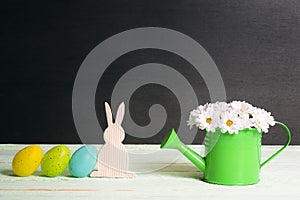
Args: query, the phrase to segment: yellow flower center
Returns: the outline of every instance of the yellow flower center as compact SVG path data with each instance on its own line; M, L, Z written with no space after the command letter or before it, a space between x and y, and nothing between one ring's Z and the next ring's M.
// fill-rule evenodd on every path
M227 120L226 125L230 127L233 123L233 121L229 120Z
M212 120L211 118L207 118L206 121L206 123L211 124Z

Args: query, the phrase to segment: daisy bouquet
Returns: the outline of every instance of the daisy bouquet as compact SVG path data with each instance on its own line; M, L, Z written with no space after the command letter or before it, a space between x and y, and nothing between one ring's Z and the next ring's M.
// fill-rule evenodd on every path
M221 102L211 103L207 103L203 105L198 106L197 108L190 112L189 120L186 122L191 129L194 126L202 130L206 130L208 132L215 132L218 127L222 133L237 134L241 130L249 128L257 128L259 132L263 132L267 133L270 126L274 126L275 122L273 116L271 116L271 113L263 109L255 107L248 103L244 101L233 101L229 103Z

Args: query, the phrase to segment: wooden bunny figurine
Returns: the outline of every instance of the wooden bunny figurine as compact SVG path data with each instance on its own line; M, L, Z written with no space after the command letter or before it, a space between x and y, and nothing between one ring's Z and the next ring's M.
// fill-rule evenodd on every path
M125 109L125 105L123 101L118 108L115 123L113 123L113 118L111 109L108 103L105 101L105 108L108 127L105 130L103 135L105 143L99 152L98 159L97 167L97 171L93 171L90 175L90 177L115 177L134 178L135 174L128 171L129 161L128 153L126 149L122 143L125 137L125 133L121 125L124 117Z

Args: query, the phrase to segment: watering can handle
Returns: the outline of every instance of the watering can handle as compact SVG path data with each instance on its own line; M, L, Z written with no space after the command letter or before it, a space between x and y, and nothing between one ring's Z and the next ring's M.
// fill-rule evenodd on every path
M271 160L285 149L289 144L291 140L291 134L289 128L284 124L280 122L277 122L276 120L275 124L277 124L283 127L286 131L288 135L288 138L286 144L271 156L260 165L260 167L262 167L266 164Z

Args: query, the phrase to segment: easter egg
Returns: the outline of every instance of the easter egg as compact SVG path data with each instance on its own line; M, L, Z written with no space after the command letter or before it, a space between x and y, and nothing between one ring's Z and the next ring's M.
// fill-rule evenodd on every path
M59 145L54 147L47 152L42 159L41 164L41 169L44 175L50 177L54 177L60 175L65 170L68 165L70 158L70 152L69 148L63 145Z
M90 145L86 145L79 148L79 149L74 152L70 160L69 165L69 170L72 175L79 178L88 176L94 168L97 162L98 152L97 148L94 146Z
M19 176L28 176L35 172L35 171L38 167L40 164L42 158L42 154L43 154L42 150L39 146L35 145L31 145L31 146L26 147L19 151L14 157L12 163L12 169L15 174Z

